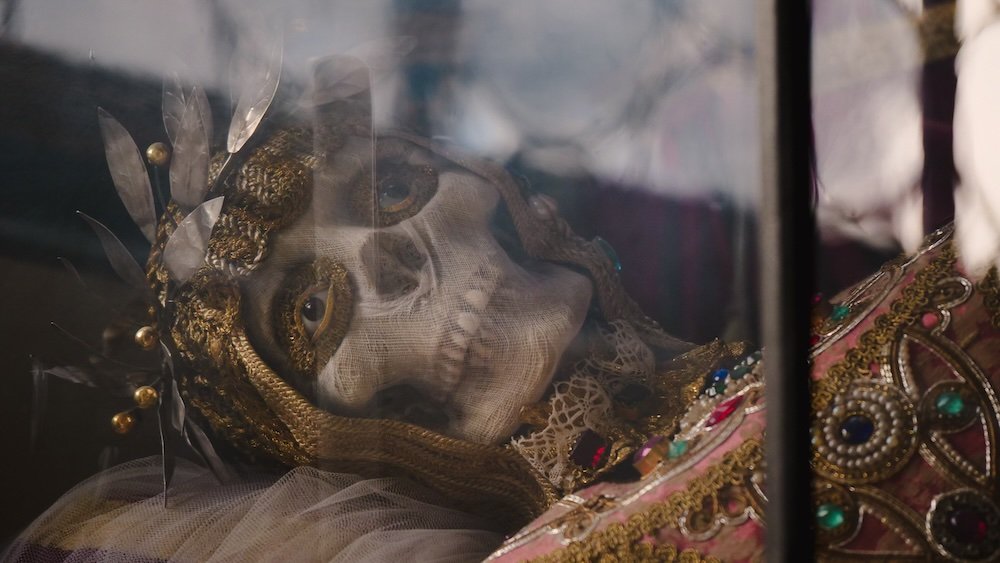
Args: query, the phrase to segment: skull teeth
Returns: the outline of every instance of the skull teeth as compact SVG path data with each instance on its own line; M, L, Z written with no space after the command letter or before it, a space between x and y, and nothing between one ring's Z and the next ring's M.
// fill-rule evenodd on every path
M486 293L481 290L473 289L466 292L464 295L466 302L476 310L481 311L485 309L488 303L488 297Z
M456 321L460 328L468 334L473 335L477 334L480 327L480 318L472 313L464 312L458 315Z
M440 378L445 384L450 386L458 383L461 376L461 369L460 365L445 363L440 372Z
M457 362L463 362L465 354L464 348L457 349L449 348L444 348L443 352L445 356Z
M487 357L489 353L489 349L481 342L476 341L471 343L469 347L470 350L474 356L481 358Z

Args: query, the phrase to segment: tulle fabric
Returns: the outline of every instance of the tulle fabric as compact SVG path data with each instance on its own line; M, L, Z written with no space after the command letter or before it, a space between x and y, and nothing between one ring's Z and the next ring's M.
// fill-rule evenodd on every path
M68 492L22 534L4 557L3 561L125 561L148 560L189 561L433 561L457 562L483 560L502 540L502 535L490 531L473 516L436 505L434 495L408 482L392 479L370 479L300 467L281 475L256 474L229 484L219 484L209 471L182 460L179 464L164 507L160 459L155 457L127 463L98 474Z

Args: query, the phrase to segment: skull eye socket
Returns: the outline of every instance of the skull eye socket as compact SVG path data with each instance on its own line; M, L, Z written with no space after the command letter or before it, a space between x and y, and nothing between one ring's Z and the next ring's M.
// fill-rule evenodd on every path
M287 274L282 288L276 293L273 305L277 341L285 351L293 367L302 377L313 377L318 366L325 365L346 334L352 313L353 293L346 270L339 264L322 257L314 262L295 267Z
M438 171L431 165L413 165L395 160L381 159L376 166L377 180L374 187L375 192L374 197L366 197L369 209L373 202L377 208L374 213L379 227L392 226L417 214L435 196L438 185Z
M378 202L380 213L397 213L404 210L414 203L415 197L413 190L407 185L399 182L397 178L391 177L379 182L377 187L378 197Z

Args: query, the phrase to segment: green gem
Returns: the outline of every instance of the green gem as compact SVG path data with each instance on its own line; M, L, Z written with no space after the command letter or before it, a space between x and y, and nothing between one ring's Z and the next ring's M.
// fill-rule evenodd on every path
M680 440L678 441L672 441L669 446L668 451L668 459L675 459L679 457L685 453L688 445L687 441Z
M714 388L716 392L721 394L725 391L726 387L726 385L724 381L720 381L714 384Z
M731 378L735 380L741 379L747 374L748 370L747 366L740 365L735 368L731 373Z
M838 505L831 503L824 503L817 507L816 514L816 519L819 526L826 530L832 530L839 527L845 523L845 513L843 508Z
M844 320L848 316L850 312L850 307L843 305L836 305L832 310L830 317L833 320L838 322Z
M950 391L941 393L935 400L935 407L939 413L949 416L957 416L961 414L965 408L964 400L959 393Z

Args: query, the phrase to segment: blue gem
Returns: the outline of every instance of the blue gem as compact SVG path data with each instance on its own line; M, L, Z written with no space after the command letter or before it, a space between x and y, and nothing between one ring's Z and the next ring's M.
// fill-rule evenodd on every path
M599 236L595 236L593 241L609 259L616 272L621 272L622 268L621 262L617 253L608 241Z
M874 422L868 417L864 415L852 415L843 420L840 425L840 433L843 440L849 444L855 445L862 444L868 441L874 432L875 428Z
M723 368L719 369L712 373L712 381L717 383L725 381L729 374L729 370Z

